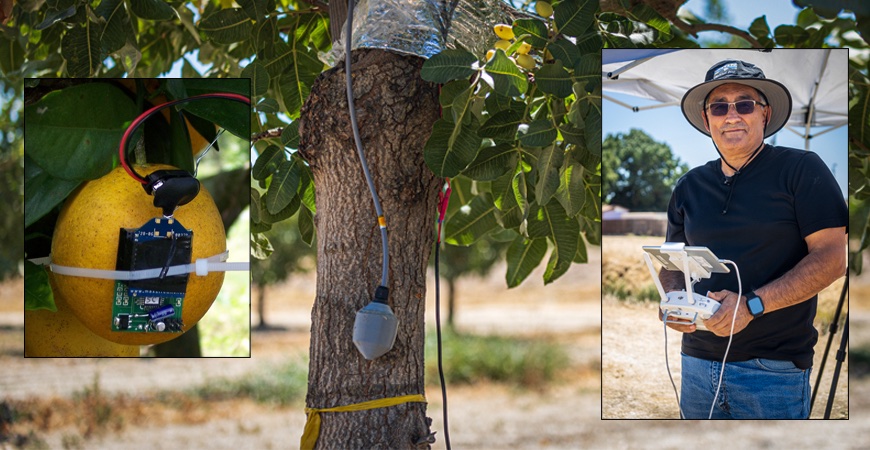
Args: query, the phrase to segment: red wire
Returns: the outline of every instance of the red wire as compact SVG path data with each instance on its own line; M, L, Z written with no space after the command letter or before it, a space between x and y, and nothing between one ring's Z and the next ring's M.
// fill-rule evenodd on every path
M452 191L449 178L445 178L446 190L442 192L439 192L439 211L438 226L437 243L441 243L441 230L442 224L445 218L449 202L450 196Z
M229 93L209 93L176 100L155 106L147 110L134 119L123 135L119 147L119 157L121 165L130 176L142 184L146 184L147 180L138 175L129 165L126 160L125 150L129 138L139 125L159 110L181 103L203 98L222 98L238 100L250 105L251 102L249 98L239 94Z

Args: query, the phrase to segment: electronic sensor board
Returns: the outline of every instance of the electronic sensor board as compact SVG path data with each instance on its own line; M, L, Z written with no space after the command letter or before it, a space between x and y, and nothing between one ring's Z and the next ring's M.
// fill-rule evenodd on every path
M112 331L125 332L183 332L182 312L189 274L167 275L168 267L189 264L191 259L193 232L185 228L174 218L154 218L138 229L120 228L118 253L116 263L116 270L131 271L147 269L162 269L157 278L134 280L116 280L112 312Z

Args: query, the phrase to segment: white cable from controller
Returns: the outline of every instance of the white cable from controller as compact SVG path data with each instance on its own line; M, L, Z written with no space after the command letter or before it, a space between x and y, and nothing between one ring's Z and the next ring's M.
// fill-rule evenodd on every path
M742 294L742 280L741 280L738 266L733 261L727 260L719 260L724 264L731 264L735 269L738 281L738 295L733 314L728 344L727 344L718 381L715 395L709 412L708 419L712 419L713 410L716 404L721 387L724 374L725 364L734 334L734 328L736 321L736 317ZM685 419L681 406L678 392L669 367L669 361L667 349L667 324L666 320L668 316L668 310L663 310L665 349L666 368L675 393L680 414L681 419Z
M713 411L716 404L721 387L728 353L733 339L736 318L742 294L742 281L740 275L738 266L732 260L719 260L724 264L731 264L735 269L738 282L738 294L732 318L731 326L729 334L729 338L724 355L721 368L716 391L710 410L708 417L708 420L712 418Z
M677 388L673 379L671 371L669 367L668 349L667 338L667 318L670 310L664 310L663 313L664 336L665 346L665 352L666 368L672 385L675 393L680 414L680 420L685 418L682 411L680 401L679 394Z
M48 265L53 273L61 275L126 281L133 280L154 279L159 278L162 268L146 269L131 271L108 270L63 266L51 262L50 257L29 260L38 265ZM193 273L199 276L204 276L211 272L234 271L250 271L250 262L225 262L229 253L225 251L207 258L201 258L189 264L170 266L166 272L168 276Z

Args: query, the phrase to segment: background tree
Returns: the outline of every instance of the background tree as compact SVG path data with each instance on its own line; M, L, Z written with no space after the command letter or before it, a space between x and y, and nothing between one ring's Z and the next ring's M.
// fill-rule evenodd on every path
M762 16L747 30L676 15L684 0L599 1L564 0L555 5L555 16L544 21L518 16L515 51L524 41L532 46L534 69L518 69L500 49L491 58L459 50L430 59L420 81L421 60L374 50L354 51L353 62L363 138L390 224L392 303L403 324L395 350L378 360L366 363L354 352L349 339L353 313L369 300L378 273L377 228L348 134L342 84L343 64L327 70L317 56L328 51L343 20L340 2L330 2L328 16L324 5L290 0L237 0L238 6L217 0L192 2L62 0L55 2L18 2L0 38L0 68L8 77L157 75L179 61L184 77L241 75L252 79L258 112L253 129L267 135L255 149L263 163L251 173L266 194L252 196L253 248L257 253L267 245L260 233L270 226L266 215L286 218L298 213L299 232L309 243L318 228L318 289L314 312L308 406L334 406L407 392L422 392L422 302L425 286L423 274L430 249L436 197L442 177L468 181L467 201L450 216L444 230L447 244L470 245L489 233L515 233L506 254L509 285L524 280L548 255L544 281L556 280L574 262L585 261L585 242L600 242L600 47L694 47L699 31L721 30L739 37L736 45L758 47L867 46L854 32L866 33L868 12L848 1L826 3L837 14L843 6L857 9L855 20L805 8L796 24L770 30ZM369 411L325 415L320 446L337 448L426 445L429 439L424 405L416 404ZM849 128L857 175L854 192L861 192L868 175L865 108L852 107L856 124ZM853 91L861 107L868 91L866 58L853 63ZM209 66L202 74L186 60L195 58ZM395 131L383 125L395 123L398 112L406 112ZM444 84L439 99L433 83ZM448 66L462 66L461 72L449 73ZM413 90L411 98L396 89Z
M489 274L495 264L503 259L508 243L499 241L487 236L471 246L466 247L449 245L444 246L439 257L441 263L440 274L446 285L446 325L451 329L455 328L457 288L457 281L462 278L471 276L484 277Z
M667 143L657 142L642 130L632 128L627 135L622 133L606 136L602 145L603 158L606 169L604 176L603 199L606 203L623 206L634 211L662 211L666 209L674 185L679 178L688 171L688 166L675 157Z
M21 87L16 84L0 81L0 197L3 203L3 210L7 212L0 220L0 239L4 244L0 250L0 280L20 274L19 266L23 252L23 224L21 220L24 205L23 178L24 174L23 153L24 148L22 139L23 127Z
M295 216L291 219L274 224L271 229L263 234L268 238L273 250L266 259L253 258L251 262L252 280L255 288L258 319L256 330L268 330L273 328L266 320L265 315L266 287L280 283L293 274L305 273L313 269L316 252L316 248L304 242L299 232Z

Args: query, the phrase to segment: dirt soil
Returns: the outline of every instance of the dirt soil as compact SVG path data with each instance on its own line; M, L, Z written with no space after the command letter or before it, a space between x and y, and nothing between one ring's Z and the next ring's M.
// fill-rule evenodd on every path
M448 387L451 443L455 448L472 449L678 448L728 443L751 448L865 448L870 431L870 377L850 379L850 420L834 428L829 421L763 423L719 422L709 427L690 426L677 420L601 420L610 417L676 417L675 400L663 366L663 340L652 309L605 298L603 312L600 291L600 255L592 248L590 265L573 267L563 278L544 288L537 272L521 288L505 290L502 267L487 278L460 281L456 323L461 331L551 337L569 346L573 369L561 381L545 388L525 390L491 383ZM266 318L281 330L253 334L251 359L24 359L21 302L23 287L20 283L0 284L0 400L70 402L98 378L101 391L134 396L161 389L194 386L222 377L242 377L260 367L307 353L311 303L314 293L314 276L301 277L269 291ZM55 417L56 427L35 432L48 448L133 449L204 448L214 449L297 449L305 418L301 401L286 407L259 404L248 400L232 400L179 409L164 408L159 404L138 405L142 415L105 432L82 437L82 431ZM853 342L870 346L870 301L853 303ZM437 386L428 386L429 411L438 440L432 448L445 449L440 395ZM427 323L434 324L433 281L430 277ZM870 278L863 279L864 286L870 290ZM671 332L672 344L678 340L677 333ZM840 383L843 390L847 384L843 376ZM846 401L845 391L837 397Z

